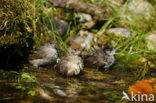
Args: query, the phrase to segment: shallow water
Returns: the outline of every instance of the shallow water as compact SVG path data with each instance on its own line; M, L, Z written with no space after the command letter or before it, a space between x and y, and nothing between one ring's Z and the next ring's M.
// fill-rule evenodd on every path
M59 74L56 69L53 69L53 67L41 68L39 69L31 67L33 66L26 65L23 70L19 72L11 71L1 71L0 74L1 75L0 80L0 95L1 93L0 99L1 103L54 103L107 103L121 103L122 93L122 91L127 91L128 87L136 81L136 78L134 74L134 70L129 68L122 69L118 67L113 67L107 70L101 70L90 68L85 68L83 72L78 76L72 77L64 77ZM149 76L150 78L155 76L154 70L150 69L149 73L145 76L148 78ZM26 78L22 78L22 73L26 73L29 75L33 77L36 79L32 79L28 77Z

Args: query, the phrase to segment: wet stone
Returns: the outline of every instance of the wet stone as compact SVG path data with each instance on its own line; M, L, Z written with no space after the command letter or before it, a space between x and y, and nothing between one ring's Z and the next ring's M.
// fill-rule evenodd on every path
M67 95L63 90L59 89L55 89L53 90L55 94L60 95L58 96L66 97Z

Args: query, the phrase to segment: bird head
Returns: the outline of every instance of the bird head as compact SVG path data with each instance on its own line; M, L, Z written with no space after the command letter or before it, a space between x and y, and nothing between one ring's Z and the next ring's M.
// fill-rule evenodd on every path
M76 43L75 43L73 44L69 47L68 53L69 52L71 54L75 55L79 55L81 52L82 48L80 44Z
M118 48L116 48L109 46L104 46L102 49L103 52L108 55L114 55L117 49Z
M55 47L56 47L57 43L57 41L55 40L50 40L46 43L48 43L48 45Z

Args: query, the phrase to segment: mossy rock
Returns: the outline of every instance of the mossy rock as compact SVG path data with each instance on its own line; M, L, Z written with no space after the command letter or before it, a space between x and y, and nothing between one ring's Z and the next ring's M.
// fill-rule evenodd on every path
M23 35L28 35L24 32L28 31L26 29L25 19L26 21L26 15L24 13L25 9L26 11L26 6L24 4L23 0L0 0L1 4L0 2L0 13L1 11L0 16L0 46L9 45L16 44L14 43L18 43L19 39L24 38L26 37Z
M27 31L28 23L26 23L30 20L27 18L27 14L28 15L26 11L28 8L27 2L31 3L27 0L0 0L0 58L1 56L0 65L0 69L3 68L3 69L7 68L11 68L10 69L18 67L18 66L23 64L26 59L26 57L31 49L32 49L33 40L32 39L32 34L31 34Z

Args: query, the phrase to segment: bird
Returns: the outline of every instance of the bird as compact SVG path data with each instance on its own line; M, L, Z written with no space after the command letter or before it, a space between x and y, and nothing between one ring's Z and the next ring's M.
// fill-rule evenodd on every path
M56 46L57 44L55 40L50 40L47 42L42 46L36 49L34 53L30 54L28 58L29 62L29 63L38 68L39 67L46 66L48 65L56 62L58 58L58 54L56 48Z
M78 75L83 68L84 67L83 65L83 61L81 57L79 56L81 52L82 47L81 46L80 44L76 43L72 45L69 47L69 48L67 53L61 58L59 64L58 62L59 72L65 76L71 76Z
M89 54L84 56L83 58L84 64L86 67L100 69L106 69L110 67L110 66L114 64L115 60L115 59L114 55L117 49L113 47L106 45L104 46L100 49L98 49L89 53Z

